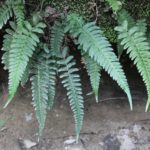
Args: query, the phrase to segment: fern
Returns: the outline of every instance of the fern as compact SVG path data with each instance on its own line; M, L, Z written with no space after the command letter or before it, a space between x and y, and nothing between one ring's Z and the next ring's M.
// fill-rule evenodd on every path
M40 63L35 66L33 72L34 70L34 74L31 79L32 86L31 90L32 89L33 104L35 108L35 112L37 120L38 120L39 126L39 134L41 135L43 130L45 126L45 123L47 111L48 92L47 80L48 78L47 72L45 72L45 66L41 63Z
M117 16L118 24L121 25L124 20L127 20L128 22L128 28L130 28L136 25L139 29L140 31L145 32L146 35L147 27L146 21L145 19L139 20L138 19L136 23L135 20L133 18L126 10L123 9L119 11ZM120 41L119 39L117 44L118 46L118 54L119 58L120 58L124 50L123 46L121 44L120 46Z
M47 108L50 110L52 108L54 101L55 94L56 78L56 74L57 68L56 61L53 56L51 51L49 51L42 54L42 56L41 61L45 67L45 72L46 72L48 76L47 81L48 91L48 95Z
M66 29L66 31L71 31L74 37L78 37L78 43L82 46L84 51L92 58L94 59L96 63L103 67L110 75L113 79L117 81L118 85L124 90L128 97L129 102L131 110L132 110L132 101L130 92L125 75L119 62L111 47L111 46L108 41L105 37L103 37L102 33L99 27L95 26L95 23L89 23L85 25L84 26L84 21L81 20L83 19L77 16L78 15L73 14L68 17L68 24L69 24Z
M18 28L22 28L25 18L24 13L24 5L22 3L24 2L21 0L15 0L13 9L14 11L14 15L16 16Z
M150 103L150 56L149 49L150 51L150 46L145 35L145 32L142 28L142 30L138 27L140 26L135 26L131 28L128 27L128 22L126 21L124 21L122 25L117 27L116 28L119 34L118 38L122 40L121 43L124 47L124 49L127 49L127 53L131 54L128 56L133 60L135 65L136 65L139 72L143 78L143 82L144 81L147 88L148 95L148 99L146 108L146 112L148 108ZM143 30L144 32L142 32Z
M3 107L6 107L12 99L19 85L19 81L20 82L30 58L35 50L35 48L39 42L39 37L34 33L41 33L41 31L45 26L45 24L41 23L38 24L34 27L31 26L29 22L25 22L25 27L27 28L21 28L22 32L18 31L14 34L11 45L11 49L9 53L9 95L8 100L5 106ZM15 58L15 62L14 60Z
M137 20L136 25L139 29L139 31L143 32L143 34L144 32L146 36L147 28L146 20L144 19L140 20Z
M82 126L83 118L83 113L84 115L83 108L83 102L82 91L81 87L80 78L78 74L76 72L79 70L73 66L75 66L75 62L73 61L73 57L71 56L66 57L64 54L62 60L58 61L58 63L60 66L59 72L61 72L60 78L64 79L62 81L63 85L67 90L67 95L70 101L71 108L74 114L76 129L77 139L78 141L80 131Z
M64 36L64 25L59 22L56 21L52 29L51 34L51 50L54 54L55 56L59 56L61 52L60 52Z
M121 1L117 0L106 0L112 8L114 12L117 12L120 8L121 10L121 5L122 5Z
M129 23L129 27L131 27L135 25L135 21L132 16L128 13L129 12L124 9L121 9L117 14L117 18L118 24L122 24L122 22L126 19Z
M100 78L100 74L101 76L100 72L102 68L86 54L84 54L83 57L86 69L90 78L91 85L93 90L93 92L95 96L96 102L98 102L98 94L99 90Z
M12 16L13 15L12 6L12 2L13 1L9 0L4 3L6 4L2 4L2 7L0 7L0 29L3 27Z

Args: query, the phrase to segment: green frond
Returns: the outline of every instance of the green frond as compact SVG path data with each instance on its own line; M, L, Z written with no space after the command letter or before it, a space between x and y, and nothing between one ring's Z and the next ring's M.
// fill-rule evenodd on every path
M126 19L129 23L129 27L131 27L135 25L136 23L134 19L125 9L120 9L122 10L118 11L117 16L117 20L119 25L123 23L122 22ZM118 38L117 40L117 44L118 58L120 59L124 50L123 46L119 43L121 42ZM139 21L139 26L141 24Z
M75 63L72 56L67 57L65 56L58 62L60 66L59 72L61 72L60 78L62 78L62 82L63 86L67 89L67 95L70 101L71 108L74 114L75 122L76 132L77 136L77 140L78 140L80 131L82 126L83 120L83 114L84 116L83 107L83 99L82 94L81 83L79 75L77 73L78 69L75 68Z
M147 30L147 26L146 21L145 19L140 19L142 20L137 20L136 25L139 29L139 31L140 31L146 34Z
M42 55L41 61L42 63L45 67L45 72L47 73L48 77L47 81L48 91L48 98L47 105L49 106L47 106L49 110L52 108L54 101L55 94L56 80L56 75L57 67L55 58L52 56L52 52L50 51L48 52L44 52Z
M24 86L27 82L29 78L30 74L30 69L31 71L32 65L31 61L30 59L26 67L23 75L22 76L21 81L21 85Z
M13 8L14 14L17 20L17 24L18 28L21 28L23 25L24 19L25 21L24 9L23 0L15 0L14 3Z
M64 36L64 25L57 21L56 21L53 27L52 26L51 37L51 42L50 47L51 45L51 50L54 54L55 56L59 56L61 52L61 49Z
M37 120L38 120L39 126L39 134L41 135L43 130L45 126L45 123L47 111L48 92L48 88L47 84L48 80L47 81L48 77L47 71L46 73L45 70L45 66L42 64L40 63L35 66L34 67L34 71L33 69L34 74L31 79L32 86L31 90L32 88L32 94L33 104L35 108L35 112Z
M20 29L22 30L21 32L17 30L16 29L16 33L13 36L13 38L11 44L11 48L9 52L9 95L8 100L5 106L3 107L6 107L10 102L14 96L15 93L18 87L23 75L29 61L29 59L32 55L35 50L36 47L39 42L39 38L36 34L25 28ZM33 27L32 30L37 28L41 28L39 27ZM42 23L41 30L44 27Z
M113 10L115 12L116 12L121 9L122 4L121 1L117 0L106 0L109 4Z
M133 17L128 13L129 12L124 9L121 9L117 14L117 20L119 25L122 24L123 21L126 20L129 22L129 27L131 27L135 25L135 21Z
M0 29L3 27L12 16L13 12L12 11L12 4L11 0L8 1L1 5L0 10Z
M148 42L144 32L138 27L140 26L134 26L131 28L128 27L128 22L126 21L124 21L121 26L116 27L116 31L117 30L119 34L118 38L121 39L121 43L124 47L124 49L127 49L127 53L128 53L130 58L134 61L134 63L137 67L138 70L142 77L147 89L148 95L148 99L146 108L146 112L148 108L150 103L150 54L149 49L150 51L150 46Z
M100 72L102 68L90 57L86 54L83 54L83 59L85 60L83 60L87 71L90 78L91 85L93 90L94 95L95 95L96 102L98 102L98 96L100 81L100 76L101 76Z
M67 30L71 31L74 37L78 37L78 43L82 46L84 51L99 65L107 71L109 75L113 78L124 91L127 94L131 110L132 110L132 100L126 77L119 61L112 49L110 44L106 38L104 37L103 36L102 32L99 27L95 26L95 23L89 23L84 25L81 21L77 15L73 14L68 17L68 25ZM74 31L73 24L77 25Z

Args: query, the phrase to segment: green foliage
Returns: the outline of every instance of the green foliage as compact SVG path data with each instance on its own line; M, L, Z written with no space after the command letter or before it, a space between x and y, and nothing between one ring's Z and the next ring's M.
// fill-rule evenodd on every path
M22 4L22 0L15 0L14 2L13 11L14 9L14 14L16 17L18 27L21 28L23 25L24 19L25 21L24 10L24 5Z
M114 12L116 12L120 9L122 4L121 1L115 0L106 0L112 8Z
M130 28L128 26L128 22L126 21L124 21L121 26L116 27L116 29L119 33L119 34L118 38L121 39L121 45L123 45L125 50L126 48L127 50L127 54L128 52L131 59L132 60L133 60L135 65L136 65L139 72L143 78L143 80L147 88L148 95L148 99L146 108L146 112L150 103L150 64L150 56L149 54L150 46L145 35L145 28L144 26L140 27L141 26L141 22L140 21L140 25L138 21L136 25ZM143 21L142 24L143 26Z
M55 23L52 29L51 34L51 43L50 47L51 45L51 50L54 54L55 56L59 56L61 52L60 53L61 49L61 48L64 36L64 25L59 22L55 22Z
M121 65L110 43L105 35L111 39L114 42L117 36L116 32L114 31L113 26L117 24L119 25L116 29L119 35L118 34L119 59L124 49L128 51L129 57L133 60L139 71L147 88L148 98L146 109L148 109L150 102L150 54L149 50L150 50L148 28L146 21L142 19L135 21L131 15L124 9L123 1L113 0L107 0L113 11L112 15L110 12L110 8L108 8L107 14L110 14L108 18L105 17L106 2L99 2L103 5L98 6L98 2L95 2L87 0L74 1L69 0L61 1L43 1L40 7L36 11L32 12L26 1L20 0L7 0L0 9L0 30L8 21L11 17L11 21L7 27L3 41L3 49L4 53L2 58L2 62L9 73L8 99L5 105L5 107L11 102L20 84L23 85L31 78L31 84L33 104L35 108L35 112L39 125L39 134L41 135L45 125L47 111L51 109L53 105L56 92L56 84L57 76L61 78L61 82L66 90L70 105L74 115L77 140L79 139L79 135L82 127L84 114L84 103L82 92L82 87L79 74L74 58L70 53L72 49L70 46L70 42L77 41L76 43L82 55L84 64L90 79L90 83L97 102L98 102L101 71L103 69L116 81L123 91L127 94L131 110L132 110L132 99L126 77ZM55 11L59 8L65 5L67 7L68 2L71 2L71 7L63 9L62 13ZM102 7L103 12L101 16L103 23L99 23L98 19L100 15L99 11ZM50 6L57 6L56 10L46 5L51 4ZM94 11L94 15L87 17L92 11ZM25 10L25 2L29 9L30 10ZM95 21L86 23L86 21L91 19ZM45 16L45 11L50 15ZM70 11L68 16L68 10ZM96 24L97 21L98 27Z
M83 102L82 91L80 78L78 74L77 75L78 70L79 69L75 68L75 63L72 56L68 56L68 58L65 53L66 53L66 51L65 49L63 55L62 53L62 58L58 63L60 66L59 72L61 73L60 78L63 78L62 83L64 87L67 91L67 95L70 101L70 105L72 110L74 114L75 121L76 127L77 140L78 140L80 131L82 126L83 118L83 113L84 115L83 108Z
M42 130L43 130L45 125L46 116L47 110L46 112L47 107L48 97L48 85L47 83L48 79L48 75L46 71L45 70L47 66L46 67L43 63L39 63L34 66L34 74L31 79L32 85L32 91L33 101L35 109L35 113L39 124L39 133L41 136Z
M83 54L83 59L85 60L83 60L85 64L85 67L90 78L90 82L93 90L93 92L95 96L96 101L98 104L98 96L99 90L100 80L100 76L101 76L100 72L102 69L93 59L86 54Z
M124 91L127 94L130 105L131 111L132 109L132 101L131 96L127 82L125 75L119 62L111 47L110 43L108 41L102 34L102 32L99 27L95 26L95 23L93 22L85 24L84 25L84 21L81 18L74 14L73 14L69 16L68 17L68 24L69 24L66 30L70 30L74 37L78 37L78 42L81 46L85 52L87 52L90 57L106 71L107 71L109 75L113 78Z
M10 16L11 18L13 13L12 10L12 2L13 1L9 0L5 2L5 5L4 3L0 9L0 29L5 25L10 18Z
M37 33L41 33L41 30L46 26L42 23L37 24L35 27L32 27L30 23L26 21L25 23L24 21L24 27L19 29L14 33L11 43L11 47L9 51L9 93L8 100L5 106L3 107L7 107L7 106L14 96L14 94L15 94L25 70L29 61L29 58L32 57L33 53L35 50L35 48L39 42L39 37L35 34ZM15 63L14 60L14 56L15 58Z

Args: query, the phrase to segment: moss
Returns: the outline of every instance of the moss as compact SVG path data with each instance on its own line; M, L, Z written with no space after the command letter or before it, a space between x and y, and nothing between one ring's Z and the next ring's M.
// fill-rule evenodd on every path
M116 21L113 17L113 14L110 8L106 2L101 0L46 0L46 4L51 6L51 7L56 9L59 12L63 12L66 8L67 10L67 11L80 14L86 21L95 21L97 18L97 25L101 27L103 30L105 35L111 42L115 43L116 41L116 34L114 30L114 28L116 25ZM133 1L125 0L119 0L123 3L123 7L129 11L132 16L136 19L146 18L150 28L150 1L148 0L131 0ZM98 11L98 15L96 15L96 8ZM95 5L94 1L97 3Z

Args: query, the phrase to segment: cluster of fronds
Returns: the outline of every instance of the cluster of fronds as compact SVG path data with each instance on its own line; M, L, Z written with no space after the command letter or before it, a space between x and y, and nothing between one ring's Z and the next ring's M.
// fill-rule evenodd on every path
M125 74L119 61L113 50L111 45L108 40L104 35L100 27L96 26L94 22L85 23L82 17L76 14L71 14L59 19L61 20L55 22L52 28L46 27L44 21L40 21L42 17L38 13L27 19L26 18L23 1L19 0L13 1L7 0L0 10L0 29L4 26L12 16L15 16L9 24L9 28L6 30L6 34L4 35L3 48L4 54L2 58L2 62L9 73L8 99L5 105L5 107L11 102L20 84L24 85L30 77L32 93L33 100L33 104L35 108L35 112L39 125L39 133L41 134L43 129L44 129L47 111L51 109L54 103L55 94L57 94L55 89L57 76L61 78L61 82L66 90L70 105L74 115L77 138L78 139L82 127L84 114L84 101L82 93L82 87L80 79L79 71L76 67L76 64L73 56L70 56L70 50L67 46L67 38L65 35L70 36L78 47L82 55L84 64L90 79L92 90L96 100L98 103L99 95L99 90L101 71L103 69L116 81L121 88L127 95L131 110L132 110L132 100L129 88ZM147 88L149 99L148 97L147 109L150 102L150 58L149 51L150 47L146 37L146 24L143 20L136 22L124 11L121 12L118 21L119 25L116 29L119 34L119 42L123 49L127 49L127 52L136 65L144 81ZM116 14L120 9L120 1L112 0L107 0ZM45 27L50 33L46 42L44 40L47 35L44 31ZM124 22L124 16L126 16L126 20ZM40 36L45 33L45 36Z

